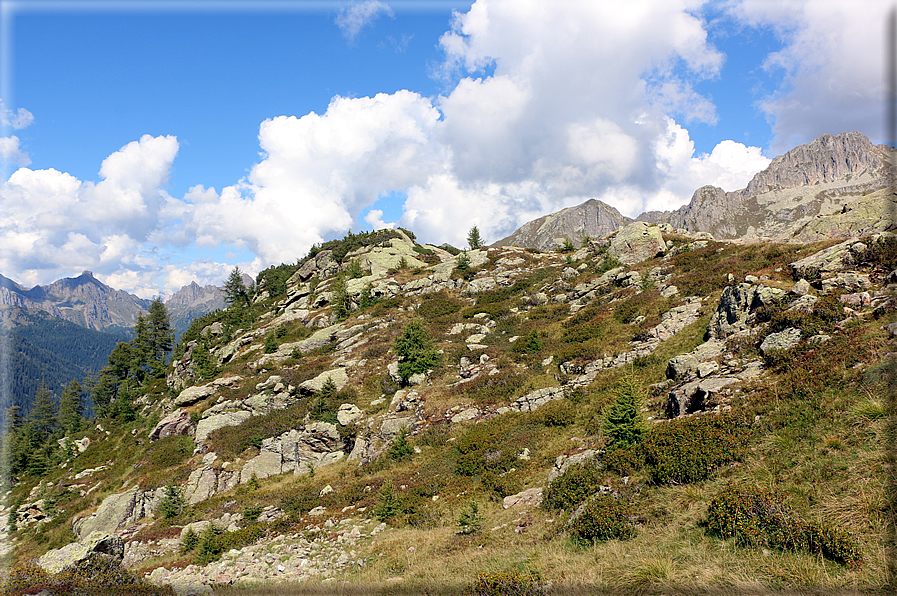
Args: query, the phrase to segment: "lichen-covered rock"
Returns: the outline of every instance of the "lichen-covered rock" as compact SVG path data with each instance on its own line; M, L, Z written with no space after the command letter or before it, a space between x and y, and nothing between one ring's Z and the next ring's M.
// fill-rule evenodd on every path
M504 497L502 504L503 509L507 509L515 507L537 507L541 504L543 496L543 487L535 487L524 490L516 494Z
M75 520L73 527L74 533L82 539L97 531L107 533L111 533L134 524L144 517L143 494L137 485L124 492L111 495L105 499L92 515Z
M71 543L59 549L50 550L38 559L38 565L49 573L54 574L59 573L64 569L88 559L92 555L99 554L107 557L116 564L122 561L124 554L124 544L122 538L116 535L99 531L93 531L80 542Z
M336 385L337 389L342 389L348 382L348 374L344 368L336 368L331 370L324 372L309 380L305 381L299 385L300 390L305 393L312 393L320 391L329 379Z
M348 403L343 403L340 407L337 413L337 418L339 423L344 426L351 424L363 418L363 413L356 405Z
M666 250L666 244L663 239L661 229L657 226L648 224L644 222L635 222L620 229L611 240L608 254L615 257L623 264L635 264L653 258Z
M180 392L178 396L173 401L175 406L180 407L184 407L192 405L212 395L217 391L217 387L211 384L189 387Z
M210 434L218 429L230 426L238 426L244 422L252 416L250 412L243 410L234 411L221 413L202 418L197 424L196 431L194 436L196 445L202 445Z
M569 467L575 465L590 462L599 462L599 452L591 449L586 450L570 455L563 454L558 456L553 467L550 471L548 477L548 482L550 483L564 474Z
M766 336L760 346L761 352L765 354L772 350L786 350L794 347L799 344L802 337L802 332L796 328L790 327L778 333L772 333Z

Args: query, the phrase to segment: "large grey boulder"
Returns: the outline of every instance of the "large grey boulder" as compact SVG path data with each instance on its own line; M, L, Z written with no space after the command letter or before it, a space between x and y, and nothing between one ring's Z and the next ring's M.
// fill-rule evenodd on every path
M116 535L99 531L93 531L80 542L71 543L59 549L50 550L38 559L38 565L50 574L58 573L66 568L81 562L96 554L102 555L107 557L117 565L122 561L124 554L124 544L122 538Z
M134 524L145 516L145 512L143 504L143 495L138 486L135 486L125 492L111 495L104 500L92 515L76 520L73 524L74 533L80 538L85 538L95 531L111 533Z
M299 385L299 389L303 392L308 394L320 391L329 379L336 385L337 389L342 389L348 382L348 375L345 368L337 368L324 372L309 380L305 381Z
M550 471L548 477L548 482L550 483L565 473L571 466L580 464L591 463L597 463L599 460L599 452L591 449L587 449L581 452L569 455L563 454L558 456L553 467Z
M220 413L201 419L197 425L194 437L196 445L202 445L211 433L218 429L230 426L238 426L247 420L253 415L249 412L242 409L237 411Z
M773 350L785 350L790 349L799 344L802 337L802 332L796 328L790 327L778 333L772 333L766 336L760 346L761 352L765 354Z
M608 254L615 257L623 264L635 264L653 258L667 249L660 227L642 222L635 222L620 229L612 239L608 250Z
M212 395L217 391L217 387L211 383L206 385L189 387L180 392L178 396L173 401L175 406L180 407L184 407L192 405Z
M155 441L169 436L182 435L191 435L195 430L195 425L192 420L188 411L183 409L178 409L161 420L153 429L149 435L149 441Z

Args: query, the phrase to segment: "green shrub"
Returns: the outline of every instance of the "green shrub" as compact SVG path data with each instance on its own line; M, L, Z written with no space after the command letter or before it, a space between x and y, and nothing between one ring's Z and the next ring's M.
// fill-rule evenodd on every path
M414 453L414 449L407 439L408 437L408 428L403 426L397 434L386 453L388 457L394 461L399 461L411 458Z
M652 428L643 441L645 463L653 482L660 484L680 484L694 482L706 479L720 466L741 458L751 433L750 424L742 417L731 414L722 414L675 419Z
M181 541L181 553L188 553L193 551L199 543L199 537L192 528L189 528L183 539Z
M172 484L168 484L165 489L163 498L159 506L160 513L164 519L172 519L184 512L185 504L180 488Z
M269 333L266 337L264 341L264 354L270 354L276 352L278 348L278 343L274 333Z
M477 502L471 501L462 511L458 520L459 534L468 535L478 532L482 527L484 521L482 516L479 512L479 508Z
M521 489L520 483L510 474L499 474L492 471L486 471L481 475L480 480L483 487L490 495L493 500L501 501L505 497L518 493Z
M527 335L525 340L519 340L513 344L513 349L515 352L529 354L535 354L539 352L543 349L543 342L538 331L534 329Z
M437 366L439 362L439 355L435 348L426 328L420 321L413 321L405 327L402 336L396 339L394 346L394 351L399 357L399 374L405 382L414 374L425 373Z
M509 439L509 428L504 428L499 416L488 423L481 423L472 427L463 435L456 440L453 447L456 452L456 473L463 476L474 476L489 470L497 473L506 472L517 462L517 449Z
M564 399L550 401L533 412L532 416L535 421L547 427L564 427L574 423L576 416L576 409L569 400Z
M646 424L641 409L645 402L646 397L644 388L640 380L633 375L627 375L621 379L616 390L616 396L603 415L603 424L605 432L611 440L611 444L623 446L635 444L639 442L646 430Z
M390 519L398 514L403 512L404 508L402 500L396 493L394 485L390 482L385 482L378 494L378 499L373 511L376 518L382 522Z
M478 574L476 579L470 590L471 596L542 596L547 593L540 576L537 572L533 571L522 572L518 571L509 572L499 571L491 571Z
M643 447L639 444L620 446L616 445L609 447L604 454L604 462L607 469L616 473L622 476L628 476L641 469L644 465L644 452Z
M598 465L593 462L570 465L563 475L553 480L544 491L541 507L546 510L570 509L580 504L593 495L600 489L601 471Z
M609 495L598 495L588 502L582 512L574 521L571 527L571 535L573 539L582 544L586 544L613 539L628 539L635 535L635 530L631 520L634 514L633 507L627 498L615 498Z
M706 520L707 531L724 538L734 537L737 543L744 546L765 546L785 550L811 552L852 567L859 567L862 562L862 555L857 541L846 531L826 525L807 522L799 513L784 506L781 496L766 492L745 492L729 487L711 501Z

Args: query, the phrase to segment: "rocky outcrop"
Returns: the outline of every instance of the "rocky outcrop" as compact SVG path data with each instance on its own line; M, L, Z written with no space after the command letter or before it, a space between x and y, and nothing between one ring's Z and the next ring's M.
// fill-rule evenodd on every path
M153 441L164 438L168 436L181 435L192 435L195 431L195 425L188 411L183 409L179 409L162 419L152 430L149 435L149 440Z
M661 230L658 226L636 221L619 230L611 239L608 254L615 257L625 265L639 263L663 254L666 249L666 245L663 239Z
M94 532L114 533L119 530L124 529L135 524L144 517L152 517L159 505L164 489L144 492L137 485L124 492L111 495L104 500L93 514L75 520L73 524L73 532L81 538L85 538Z
M37 559L38 565L50 574L54 574L96 555L107 557L113 564L118 564L122 561L124 554L124 543L121 537L101 531L93 531L81 541L69 544L59 549L52 549Z

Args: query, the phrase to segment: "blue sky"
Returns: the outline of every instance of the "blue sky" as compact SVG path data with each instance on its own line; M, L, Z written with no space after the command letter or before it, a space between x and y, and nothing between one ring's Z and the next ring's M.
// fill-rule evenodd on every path
M755 0L710 3L668 0L623 3L537 0L304 2L2 1L1 112L0 273L29 286L90 269L107 284L146 296L172 291L189 282L220 283L235 264L251 272L302 257L312 244L355 230L401 224L425 242L463 244L468 229L476 223L491 242L540 215L598 197L631 217L647 209L676 209L704 184L739 189L774 156L821 134L857 130L881 143L881 74L884 2L767 2Z

